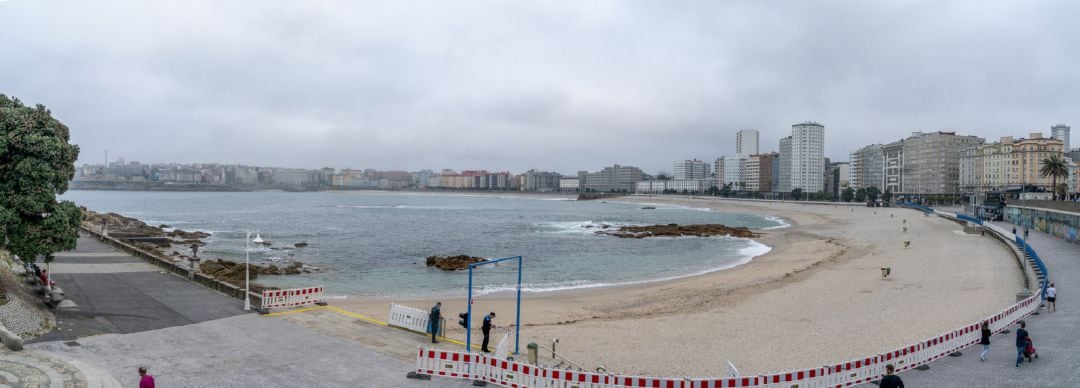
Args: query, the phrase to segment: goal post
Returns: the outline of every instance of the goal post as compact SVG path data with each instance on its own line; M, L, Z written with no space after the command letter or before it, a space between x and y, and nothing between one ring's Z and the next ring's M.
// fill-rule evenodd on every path
M468 289L466 329L466 351L471 352L471 323L473 319L472 311L473 297L473 271L476 267L508 261L516 260L518 265L517 272L516 297L515 347L514 354L519 354L519 350L521 309L522 260L523 256L516 256L469 264L468 269Z

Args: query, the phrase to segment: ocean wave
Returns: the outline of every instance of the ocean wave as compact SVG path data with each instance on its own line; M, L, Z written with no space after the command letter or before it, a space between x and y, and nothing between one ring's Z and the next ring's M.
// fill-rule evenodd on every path
M339 208L370 209L411 209L434 210L460 210L465 208L455 207L429 206L399 205L336 205L332 207Z
M763 228L761 229L764 230L786 228L791 226L786 220L780 217L769 215L760 216L770 221L778 223L780 225Z
M730 237L725 238L749 242L749 246L739 249L740 256L736 261L719 266L686 274L670 276L660 278L617 282L593 282L580 280L546 283L528 283L522 284L522 292L540 293L577 290L619 286L636 285L675 280L697 276L734 268L750 262L754 258L770 252L772 248L766 245L753 240ZM515 284L502 284L498 285L487 285L478 287L476 293L480 295L512 291L517 289Z
M535 223L534 226L540 228L539 232L543 232L563 234L569 233L588 234L592 234L597 231L619 227L641 225L621 222L598 222L590 220L588 221L560 221ZM606 224L607 228L604 227Z

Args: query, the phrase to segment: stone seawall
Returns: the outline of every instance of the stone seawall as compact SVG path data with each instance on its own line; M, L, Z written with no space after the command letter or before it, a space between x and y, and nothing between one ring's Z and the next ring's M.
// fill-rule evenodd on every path
M187 277L189 271L188 268L164 258L158 256L150 252L113 238L101 235L100 230L94 230L83 225L79 228L85 233L92 235L98 239L124 252L177 275ZM243 300L244 296L244 289L197 272L194 278L195 282L203 286L220 292L231 297ZM261 306L262 299L260 294L250 293L251 303L253 307Z

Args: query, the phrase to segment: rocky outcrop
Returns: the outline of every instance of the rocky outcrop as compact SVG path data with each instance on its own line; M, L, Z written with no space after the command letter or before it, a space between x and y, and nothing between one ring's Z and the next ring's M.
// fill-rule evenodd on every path
M441 256L433 255L426 258L426 265L430 267L433 266L440 269L450 271L463 270L467 270L470 264L488 261L484 258L463 255L449 256Z
M603 234L623 238L669 237L690 236L702 237L719 236L729 236L743 238L754 238L760 235L744 227L730 227L720 224L681 225L675 224L668 224L666 225L636 226L624 226L616 229L602 230L595 232L598 234Z
M207 261L200 263L200 272L206 275L215 277L219 279L233 284L242 285L245 279L245 267L244 263L238 263L221 259ZM254 280L261 275L293 275L320 272L318 268L306 265L300 262L295 261L281 266L275 265L266 265L250 264L250 279Z
M206 244L200 239L211 237L210 233L198 231L185 231L181 229L169 229L168 225L163 224L157 227L148 225L141 221L115 213L98 213L82 207L84 223L89 224L90 229L99 230L103 228L108 231L110 237L135 242L152 244L162 248L167 248L174 244L187 246L196 245L202 246Z

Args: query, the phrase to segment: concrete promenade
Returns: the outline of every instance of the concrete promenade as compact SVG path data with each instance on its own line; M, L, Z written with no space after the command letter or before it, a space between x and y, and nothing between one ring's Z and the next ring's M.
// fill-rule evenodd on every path
M38 386L82 388L137 386L137 368L145 365L161 387L257 387L280 386L358 387L464 387L468 382L453 380L416 381L404 378L414 367L416 345L422 341L398 330L362 323L352 326L356 340L332 336L282 317L265 317L242 311L242 301L208 289L142 261L91 238L80 238L76 250L59 254L51 266L54 279L78 307L54 310L58 326L53 332L30 341L25 350L16 353L0 347L0 387ZM392 338L407 344L398 346L372 346L393 343Z
M981 345L975 345L964 350L962 356L957 358L947 357L932 363L928 371L911 371L900 374L907 386L916 387L1075 387L1080 386L1080 328L1080 304L1073 295L1078 295L1076 287L1080 286L1080 246L1040 232L1031 231L1028 242L1043 260L1050 274L1050 281L1056 284L1060 294L1057 312L1047 313L1045 309L1040 309L1040 315L1027 318L1027 328L1041 357L1030 363L1025 361L1019 369L1014 367L1016 353L1014 332L999 334L991 338L991 349L987 361L983 362L979 360ZM994 224L1011 231L1012 224L998 222Z

